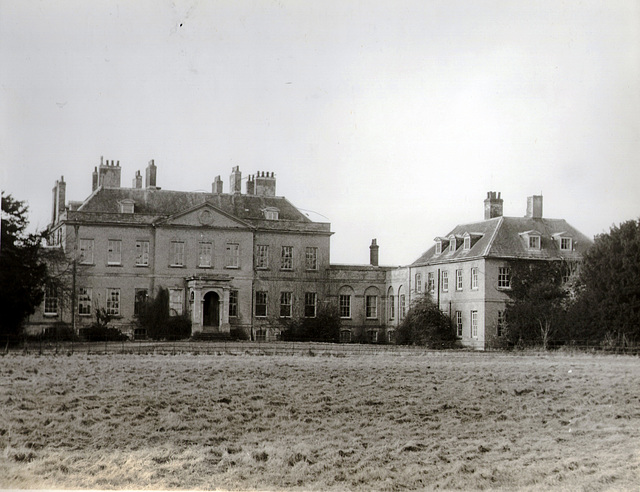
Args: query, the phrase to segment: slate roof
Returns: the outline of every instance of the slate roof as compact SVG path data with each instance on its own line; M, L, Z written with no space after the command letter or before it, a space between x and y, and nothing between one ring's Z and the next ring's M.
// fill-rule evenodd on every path
M435 244L410 265L415 266L440 263L447 263L477 258L534 259L580 259L593 241L562 219L556 219L521 217L500 217L494 218L473 223L459 225L442 237L443 241L442 253L437 256ZM541 235L541 246L539 250L529 249L524 233L538 231ZM554 235L558 237L571 237L573 244L573 251L560 250L558 241L553 239ZM448 238L453 235L459 238L459 244L454 252L449 252L448 245ZM461 239L467 232L472 237L470 249L465 250Z
M309 231L320 231L329 232L329 224L313 222L301 212L284 197L270 197L241 194L219 194L151 189L121 188L109 188L99 187L76 209L68 212L68 219L88 220L95 222L112 222L142 224L151 224L207 203L252 226L262 229ZM134 200L134 214L120 213L119 201ZM276 208L279 212L279 220L265 220L263 210L269 207Z

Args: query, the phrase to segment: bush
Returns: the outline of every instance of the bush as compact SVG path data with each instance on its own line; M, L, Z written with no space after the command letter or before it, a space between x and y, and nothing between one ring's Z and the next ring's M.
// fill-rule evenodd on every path
M334 305L329 305L319 309L314 318L300 318L288 320L282 322L282 340L289 341L311 341L334 342L339 341L341 323L338 309Z
M58 321L51 326L45 329L40 338L47 341L72 341L77 340L77 336L70 325L62 321Z
M191 320L186 316L182 315L174 317L170 316L169 303L169 291L165 288L159 288L157 295L153 298L149 299L141 304L138 316L138 323L139 329L145 330L147 336L152 339L157 340L179 340L191 337Z
M169 340L180 340L189 338L191 335L191 320L186 316L183 315L181 316L170 317L167 322L166 339Z
M456 345L456 336L450 318L439 309L437 305L433 302L429 295L427 293L413 302L406 316L396 331L396 343L404 345L415 345L426 346L430 348L450 348Z
M247 332L242 328L231 328L230 331L230 338L236 340L249 340L249 336Z
M126 335L116 328L106 326L95 323L87 328L81 329L81 337L90 342L113 341L121 341L128 340L127 334Z

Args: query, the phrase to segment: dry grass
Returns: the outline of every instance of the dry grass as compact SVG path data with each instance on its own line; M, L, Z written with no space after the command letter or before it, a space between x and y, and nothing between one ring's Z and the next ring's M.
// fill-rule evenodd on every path
M525 355L460 353L386 354L345 357L193 355L79 355L48 357L13 355L3 357L0 370L0 447L0 488L346 490L458 489L529 490L638 490L640 477L640 359L586 355Z

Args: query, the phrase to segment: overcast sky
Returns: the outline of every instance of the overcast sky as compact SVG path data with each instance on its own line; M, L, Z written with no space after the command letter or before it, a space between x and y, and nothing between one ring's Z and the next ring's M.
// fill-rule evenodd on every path
M482 219L486 191L501 191L505 215L524 216L528 195L543 194L545 217L563 218L589 236L608 231L611 225L640 217L640 2L633 0L569 1L400 0L274 1L121 0L73 1L0 0L0 161L2 189L30 204L32 227L45 228L51 215L51 188L64 174L68 200L83 200L91 193L91 174L101 157L120 161L124 187L153 159L158 167L158 185L164 189L210 191L214 177L221 174L228 192L231 167L239 165L244 177L257 171L276 172L278 193L315 218L332 223L332 263L367 263L371 238L378 238L381 265L408 264L457 224Z

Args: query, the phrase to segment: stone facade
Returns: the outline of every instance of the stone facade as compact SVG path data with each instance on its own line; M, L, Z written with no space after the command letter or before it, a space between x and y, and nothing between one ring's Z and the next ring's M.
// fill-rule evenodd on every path
M28 319L27 331L35 333L59 320L81 329L94 322L96 309L104 308L114 315L113 325L132 336L144 334L136 332L136 311L143 300L163 286L169 290L171 313L190 316L193 333L230 333L233 329L255 340L276 340L288 319L316 316L320 308L331 303L340 311L342 342L393 343L396 329L414 300L427 292L453 320L463 345L481 349L501 344L501 318L507 298L508 278L507 264L513 259L579 262L591 241L563 220L542 218L542 196L528 197L526 217L503 217L501 195L490 191L484 204L485 215L483 221L455 226L412 264L401 267L378 266L378 242L371 241L369 265L330 265L330 224L311 221L283 197L276 196L276 178L273 173L259 172L246 178L246 192L241 193L242 175L238 166L232 169L228 194L219 175L214 178L211 193L162 190L156 186L157 166L150 160L142 186L142 173L137 171L131 188L120 187L120 162L101 160L92 175L92 192L85 201L65 203L66 187L63 176L53 187L52 221L48 233L51 248L63 251L71 265L75 257L76 298L48 290L41 309Z

